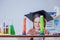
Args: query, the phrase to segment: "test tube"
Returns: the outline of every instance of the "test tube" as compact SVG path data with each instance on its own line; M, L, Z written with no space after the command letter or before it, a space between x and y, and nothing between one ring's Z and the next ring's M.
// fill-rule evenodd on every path
M44 18L42 14L40 17L40 35L44 35Z
M26 35L26 17L24 17L23 22L23 35Z

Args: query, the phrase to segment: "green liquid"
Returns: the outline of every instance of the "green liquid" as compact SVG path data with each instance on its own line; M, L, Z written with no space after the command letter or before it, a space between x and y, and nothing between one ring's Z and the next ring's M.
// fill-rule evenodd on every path
M10 33L11 35L15 35L15 33L14 26L12 25L10 25Z
M40 33L44 33L44 18L41 14L40 19Z

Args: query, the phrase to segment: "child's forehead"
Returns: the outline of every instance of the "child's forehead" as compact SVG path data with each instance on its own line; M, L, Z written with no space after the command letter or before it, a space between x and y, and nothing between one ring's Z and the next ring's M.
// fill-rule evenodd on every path
M36 20L40 20L40 18L38 17L36 18L34 19Z

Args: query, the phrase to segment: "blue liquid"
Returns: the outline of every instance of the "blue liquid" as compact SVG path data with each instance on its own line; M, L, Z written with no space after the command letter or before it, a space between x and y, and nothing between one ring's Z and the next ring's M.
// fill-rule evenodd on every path
M25 33L21 34L24 36L27 34Z
M44 33L40 33L40 36L44 36Z

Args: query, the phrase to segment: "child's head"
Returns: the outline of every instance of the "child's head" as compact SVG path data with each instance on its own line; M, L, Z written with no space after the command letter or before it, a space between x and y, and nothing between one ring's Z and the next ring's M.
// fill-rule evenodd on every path
M39 31L40 27L40 15L41 14L37 13L34 15L33 22L33 27L34 29L38 29ZM44 20L44 28L46 23L45 20L44 18Z

